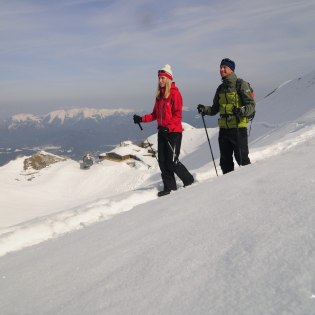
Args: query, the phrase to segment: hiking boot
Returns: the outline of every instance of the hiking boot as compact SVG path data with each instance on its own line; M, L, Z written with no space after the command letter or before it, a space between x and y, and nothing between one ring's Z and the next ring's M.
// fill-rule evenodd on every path
M157 195L158 195L158 197L164 196L170 194L171 191L169 190L162 190L164 191L159 191Z
M194 179L192 179L192 180L186 183L184 183L184 187L186 187L194 183Z

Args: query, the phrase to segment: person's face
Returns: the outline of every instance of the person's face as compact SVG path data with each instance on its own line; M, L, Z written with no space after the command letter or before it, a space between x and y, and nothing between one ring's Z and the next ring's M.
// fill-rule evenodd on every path
M163 76L162 76L160 77L159 78L159 84L161 88L164 88L166 86L166 82L167 78Z
M221 66L220 67L220 74L222 78L224 78L228 76L232 73L234 72L228 67L229 66L223 65Z

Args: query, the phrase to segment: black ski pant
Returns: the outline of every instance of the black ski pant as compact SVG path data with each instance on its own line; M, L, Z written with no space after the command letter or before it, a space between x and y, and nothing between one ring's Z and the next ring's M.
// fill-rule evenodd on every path
M250 164L248 144L248 139L247 128L233 128L229 129L225 128L220 128L219 133L220 162L220 166L223 174L225 174L234 170L233 153L236 161L239 165L246 165Z
M161 175L164 186L164 190L170 191L172 190L176 190L177 188L176 182L174 174L176 174L183 182L184 186L189 185L194 181L193 177L183 164L178 159L180 152L182 137L182 133L175 132L171 133L158 132L158 158L159 166L161 171Z

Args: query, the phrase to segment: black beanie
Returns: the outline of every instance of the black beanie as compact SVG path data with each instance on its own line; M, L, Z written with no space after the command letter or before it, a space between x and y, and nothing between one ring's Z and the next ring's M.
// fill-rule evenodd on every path
M220 64L221 67L223 65L228 66L234 73L235 67L235 62L232 60L228 58L224 58L224 60L223 58Z

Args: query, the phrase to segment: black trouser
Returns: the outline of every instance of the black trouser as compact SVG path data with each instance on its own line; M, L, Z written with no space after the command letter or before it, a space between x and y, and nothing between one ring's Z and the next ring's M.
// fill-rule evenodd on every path
M193 177L190 173L186 168L178 159L180 152L182 137L182 133L176 133L178 132L170 133L166 133L158 132L158 160L162 178L164 186L164 190L176 190L177 188L176 182L175 178L174 173L183 181L184 185L190 185L194 181Z
M250 164L248 145L248 141L247 128L232 128L230 129L220 128L219 135L220 160L220 166L222 170L223 174L230 172L234 170L233 153L236 160L239 165L246 165Z

